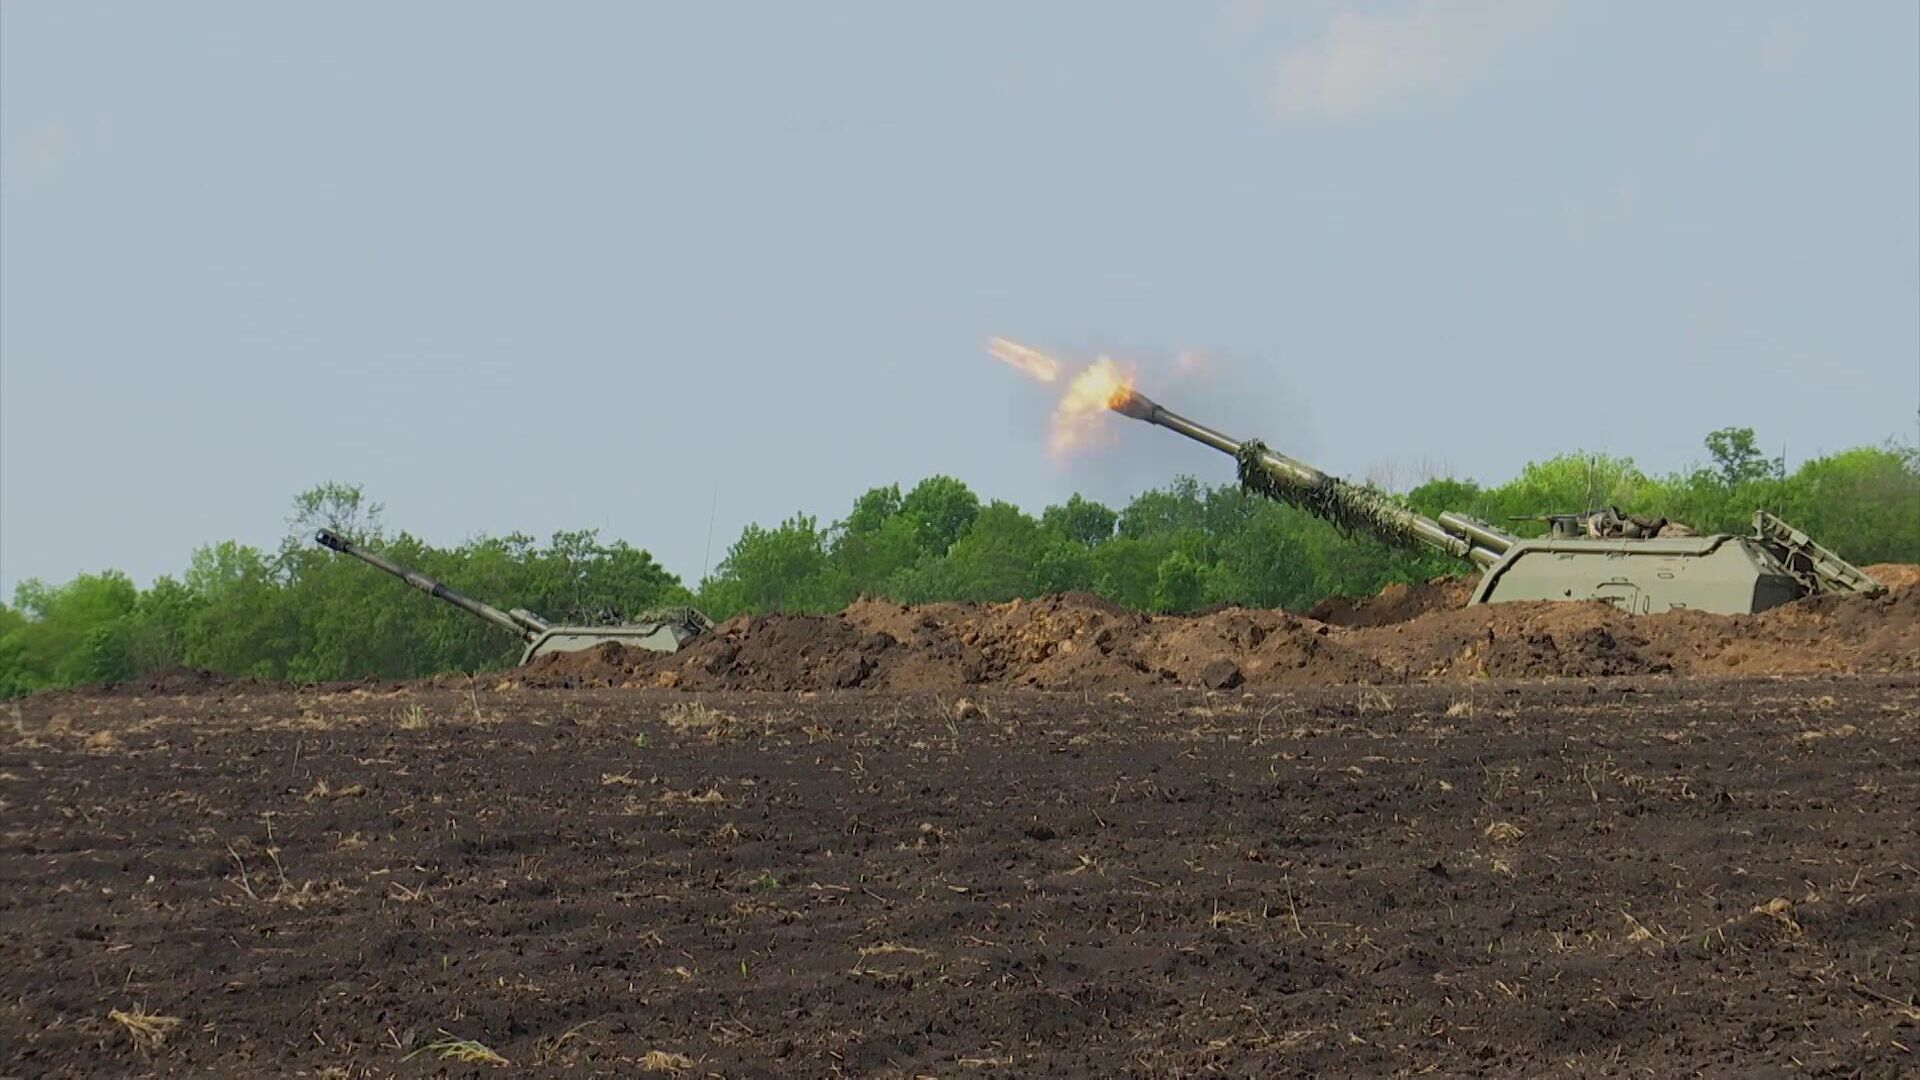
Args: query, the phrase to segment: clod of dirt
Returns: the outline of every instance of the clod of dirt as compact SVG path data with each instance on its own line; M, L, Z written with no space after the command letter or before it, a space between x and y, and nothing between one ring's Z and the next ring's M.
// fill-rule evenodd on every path
M1238 665L1230 659L1223 657L1204 665L1200 673L1200 684L1208 689L1221 690L1233 689L1245 681Z

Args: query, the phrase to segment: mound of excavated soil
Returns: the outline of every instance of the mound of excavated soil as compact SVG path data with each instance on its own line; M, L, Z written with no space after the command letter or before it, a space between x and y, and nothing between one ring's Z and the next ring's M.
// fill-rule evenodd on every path
M691 689L806 690L845 688L868 685L883 663L906 650L892 636L861 631L843 617L775 614L729 619L679 653L666 656L609 642L586 650L544 656L518 676L525 684L546 687L570 687L642 684Z
M1346 627L1372 627L1407 621L1433 612L1464 607L1474 591L1475 583L1472 579L1448 576L1436 578L1418 585L1390 584L1373 596L1360 598L1330 597L1315 604L1307 613L1309 618L1332 625Z
M202 669L177 667L128 680L103 684L83 690L90 696L136 697L157 696L197 696L225 690L251 687L261 685L259 680L237 677Z
M646 686L695 690L954 690L977 685L1108 691L1170 686L1217 689L1499 678L1588 677L1671 673L1708 675L1920 671L1920 587L1896 588L1882 598L1820 596L1754 616L1717 616L1694 612L1632 617L1605 603L1512 603L1472 607L1432 606L1464 583L1441 581L1342 606L1330 615L1357 620L1344 626L1276 611L1229 608L1191 616L1148 616L1082 593L1009 603L906 606L864 599L835 615L771 615L734 618L679 653L664 656L612 645L542 659L512 678L531 686Z
M1891 589L1906 588L1920 585L1920 564L1884 563L1862 567L1863 571Z

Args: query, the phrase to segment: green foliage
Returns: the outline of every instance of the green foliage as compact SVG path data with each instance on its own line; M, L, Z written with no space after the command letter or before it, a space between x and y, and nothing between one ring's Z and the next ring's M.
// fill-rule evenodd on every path
M115 570L99 574L82 574L63 586L53 587L37 580L24 581L17 586L13 613L5 621L9 628L0 641L0 692L15 694L114 677L119 673L108 652L114 628L133 616L139 592L130 579Z
M1920 449L1891 445L1859 448L1807 461L1788 478L1769 490L1771 500L1754 504L1769 508L1856 564L1920 561Z
M694 602L719 618L739 612L835 610L863 593L903 602L992 601L1086 589L1133 609L1182 612L1217 603L1302 609L1329 595L1365 595L1390 582L1413 582L1466 568L1443 556L1387 546L1367 535L1349 535L1301 508L1184 476L1115 510L1076 495L1033 516L1004 501L985 504L957 479L936 475L910 488L874 487L855 500L845 519L828 526L802 513L773 528L748 526L695 598L645 551L583 531L556 533L546 545L518 533L440 549L406 534L386 534L380 509L355 485L325 483L295 498L288 536L274 553L226 541L198 549L180 578L162 577L143 592L120 573L83 574L61 586L26 580L0 612L0 698L82 682L130 679L179 665L306 682L370 676L398 678L509 666L522 648L513 636L311 543L311 529L329 527L478 599L571 622L636 617L653 607ZM1901 446L1863 447L1804 462L1791 473L1763 454L1751 429L1729 427L1706 436L1704 464L1664 477L1647 476L1628 459L1574 452L1529 465L1513 480L1490 488L1455 479L1429 480L1401 500L1424 514L1458 510L1525 533L1542 526L1507 519L1610 505L1719 532L1745 532L1756 507L1771 510L1857 563L1920 561L1920 452Z
M934 476L921 481L901 501L898 514L914 524L922 552L935 556L944 555L958 541L981 511L979 498L959 480L945 476Z
M1055 533L1047 532L1043 546L1033 567L1032 586L1034 592L1043 595L1090 591L1094 586L1095 572L1093 555L1088 546Z
M773 530L749 524L717 568L714 579L704 584L700 598L711 614L720 617L742 611L792 610L809 611L830 609L843 591L833 579L827 536L812 516L795 515Z
M191 666L265 678L282 678L290 675L288 664L296 645L295 630L298 624L294 607L284 601L282 583L266 555L257 549L227 541L196 550L185 576L186 587L199 597L204 606L184 630L182 659Z
M1482 493L1479 486L1469 481L1441 478L1425 482L1408 493L1405 500L1408 505L1422 514L1433 516L1449 511L1469 512L1481 501Z
M1043 513L1041 521L1044 527L1067 540L1089 547L1111 538L1114 534L1118 523L1118 513L1099 503L1073 494L1065 504L1048 507Z
M843 576L846 589L855 594L884 592L888 581L912 567L922 553L920 523L902 513L903 501L898 485L872 489L857 499L848 519L834 530L829 544L831 559Z
M1206 569L1199 561L1183 551L1173 550L1158 564L1153 594L1153 609L1164 612L1186 612L1201 606L1203 601Z
M1482 492L1476 515L1523 535L1538 535L1546 526L1520 519L1616 506L1638 512L1646 504L1652 482L1630 459L1576 452L1528 464L1514 481Z
M902 508L902 497L898 484L870 489L856 500L854 506L846 521L842 523L843 532L850 535L870 535L883 529L888 522L896 517Z
M1120 537L1135 539L1151 539L1169 537L1184 531L1205 531L1206 501L1210 494L1194 477L1182 476L1176 478L1167 488L1145 492L1138 496L1119 514L1117 526Z
M297 495L288 522L298 533L304 534L325 527L357 543L379 537L383 505L366 500L361 486L328 481Z
M1141 610L1148 610L1153 604L1153 592L1158 580L1158 569L1166 545L1147 539L1123 535L1097 547L1093 554L1093 584L1095 592L1105 598L1119 604Z
M1036 594L1035 569L1049 545L1040 523L1010 504L996 501L977 514L964 534L953 544L946 561L950 569L947 583L952 592L948 599L974 599L986 601L1003 601Z
M1750 428L1725 428L1710 433L1704 441L1715 468L1716 479L1729 488L1764 480L1784 477L1784 463L1781 458L1767 459L1758 447L1755 432Z

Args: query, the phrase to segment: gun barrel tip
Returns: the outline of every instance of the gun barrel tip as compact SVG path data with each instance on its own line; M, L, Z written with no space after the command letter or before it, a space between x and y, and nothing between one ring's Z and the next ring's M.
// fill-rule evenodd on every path
M1155 403L1137 390L1128 388L1108 405L1114 411L1134 419L1143 420L1150 420L1156 407Z

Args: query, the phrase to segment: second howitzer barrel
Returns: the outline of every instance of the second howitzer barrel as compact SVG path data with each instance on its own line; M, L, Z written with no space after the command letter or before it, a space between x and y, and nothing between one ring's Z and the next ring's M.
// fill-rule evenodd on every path
M442 600L506 630L529 642L550 627L545 621L529 612L518 610L507 612L471 598L427 576L399 565L342 537L328 529L320 529L314 537L317 543L334 551L351 556L369 564L438 599Z
M1350 531L1364 531L1391 543L1440 551L1484 568L1493 565L1516 539L1478 520L1450 513L1438 521L1410 510L1378 492L1352 484L1269 449L1258 440L1239 441L1160 406L1142 394L1130 390L1110 406L1116 412L1166 428L1236 458L1241 486L1307 511Z

